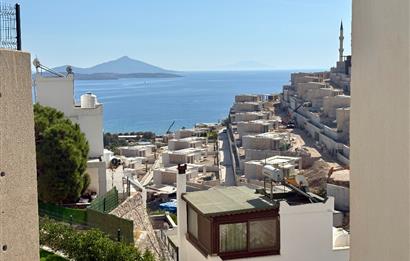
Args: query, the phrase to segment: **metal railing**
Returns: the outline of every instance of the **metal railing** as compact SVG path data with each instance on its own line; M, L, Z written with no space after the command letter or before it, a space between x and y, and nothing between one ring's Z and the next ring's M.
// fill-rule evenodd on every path
M12 5L7 3L0 2L0 48L12 49L21 50L21 29L20 8L19 4Z

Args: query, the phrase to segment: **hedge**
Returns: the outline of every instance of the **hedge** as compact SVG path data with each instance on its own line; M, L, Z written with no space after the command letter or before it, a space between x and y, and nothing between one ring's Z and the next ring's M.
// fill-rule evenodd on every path
M148 251L143 254L132 245L121 242L117 242L112 240L106 235L98 229L94 229L83 231L77 231L67 225L55 222L47 218L40 221L40 244L48 247L55 251L59 251L63 253L69 258L74 260L89 261L99 260L100 261L151 261L155 260L152 254Z

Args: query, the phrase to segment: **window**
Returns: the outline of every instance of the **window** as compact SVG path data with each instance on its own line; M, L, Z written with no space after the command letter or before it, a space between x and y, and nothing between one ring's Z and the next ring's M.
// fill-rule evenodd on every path
M247 249L247 222L243 223L223 224L219 225L219 248L220 252L231 252L245 250Z
M278 234L277 232L278 228L278 224L276 219L269 219L271 220L249 221L249 248L253 250L257 249L261 249L274 248L278 245L278 237L277 239Z
M198 239L198 216L196 212L190 207L188 207L188 231L191 235L197 239Z
M220 224L219 227L219 253L227 257L233 257L235 256L244 257L248 254L254 255L258 253L266 254L268 252L274 254L279 253L280 244L279 231L279 220L276 218L270 218L268 219L255 219L240 223Z

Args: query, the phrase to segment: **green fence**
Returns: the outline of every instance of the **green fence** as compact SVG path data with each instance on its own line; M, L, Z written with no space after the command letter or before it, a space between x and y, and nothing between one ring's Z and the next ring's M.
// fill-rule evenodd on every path
M105 213L109 213L119 205L119 201L118 192L115 186L114 188L109 191L103 196L98 198L91 202L89 208Z
M51 204L39 202L39 215L45 217L43 216L47 216L51 218L56 220L61 221L72 224L72 223L84 225L87 225L87 211L83 209L77 209L67 208Z
M113 240L119 240L130 244L134 244L133 221L117 217L117 216L105 213L100 212L93 209L89 208L87 209L88 217L88 225L91 227L97 228L109 235Z
M114 188L101 197L94 200L87 209L75 209L58 206L56 205L39 202L39 213L42 217L47 216L53 219L72 224L77 224L97 228L106 233L114 240L119 240L132 244L134 243L133 226L133 221L117 217L108 213L116 208L119 204L117 188Z

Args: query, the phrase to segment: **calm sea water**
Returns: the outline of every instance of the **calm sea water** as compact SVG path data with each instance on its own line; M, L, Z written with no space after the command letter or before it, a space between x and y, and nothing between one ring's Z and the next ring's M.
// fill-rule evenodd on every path
M251 71L246 72L195 72L183 73L184 77L163 79L146 79L142 78L134 79L88 81L76 81L75 86L77 100L82 93L89 91L93 92L104 105L104 132L152 131L158 134L164 133L172 122L175 121L174 130L183 127L192 127L195 123L204 122L216 122L227 117L228 112L236 94L247 93L273 93L280 92L283 85L290 81L290 71Z

